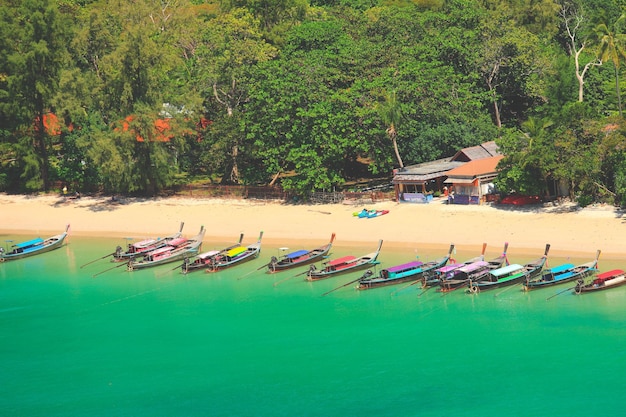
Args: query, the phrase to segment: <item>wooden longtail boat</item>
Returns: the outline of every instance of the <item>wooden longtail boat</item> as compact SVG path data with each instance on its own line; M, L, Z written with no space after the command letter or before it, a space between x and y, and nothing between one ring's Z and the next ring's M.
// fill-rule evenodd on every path
M273 256L267 266L268 268L268 272L272 273L300 266L315 262L327 255L330 251L335 238L335 233L332 233L329 243L323 246L310 250L300 250L289 253L279 258Z
M172 240L179 239L182 235L182 231L184 226L184 222L181 222L179 231L163 238L152 238L133 243L128 244L126 251L123 251L122 247L118 245L113 255L113 262L124 262L165 246L169 244Z
M455 269L449 273L447 277L442 279L438 291L443 292L450 292L465 286L471 281L480 279L489 273L489 263L486 261L478 261Z
M457 261L451 258L450 263L440 268L436 269L430 273L424 276L422 280L422 288L427 288L438 287L443 279L453 277L453 271L463 266L468 265L472 263L484 260L484 255L487 245L486 243L483 243L481 255L478 256L465 261L461 263L455 262Z
M574 291L577 294L589 293L594 292L607 290L612 288L616 288L623 285L626 285L626 272L620 269L616 269L596 275L595 279L586 284L582 278L579 279L575 288Z
M370 266L379 264L377 258L380 252L384 240L380 240L378 248L375 252L370 253L358 257L352 256L347 256L324 262L319 269L315 268L313 264L307 273L307 281L314 281L332 277L341 274L355 271L366 268Z
M256 258L259 256L261 249L261 242L263 233L262 230L256 243L246 246L239 246L234 248L219 256L212 258L212 262L207 266L206 272L214 272L234 266Z
M473 262L452 270L441 276L439 292L449 292L468 285L468 283L475 281L479 281L487 277L490 271L503 267L506 263L508 265L506 253L508 248L508 243L505 243L503 252L500 256L488 261L481 261Z
M0 248L0 262L28 257L51 251L62 246L64 241L67 236L70 225L68 224L64 232L60 234L49 237L45 239L41 238L37 238L12 245L6 252L4 248Z
M468 285L468 292L475 293L491 289L509 286L525 282L540 275L546 262L548 253L550 248L550 244L546 244L544 254L541 258L523 265L517 264L512 264L490 271L484 279L476 281L470 281Z
M205 233L205 229L203 225L196 236L189 239L182 237L170 240L167 245L141 255L139 261L132 258L127 262L127 270L132 271L165 264L195 256L200 250Z
M399 265L385 269L382 269L378 275L374 277L371 270L367 270L365 274L360 279L356 288L361 290L402 283L405 282L421 280L423 276L445 265L449 260L455 245L451 244L448 254L441 258L427 262L415 261Z
M538 278L527 280L524 285L524 289L527 291L556 285L581 279L594 275L597 271L597 267L598 261L601 251L598 249L595 260L576 266L569 263L563 264L554 268L547 269Z
M243 239L244 234L242 233L240 237L238 242L226 248L219 250L214 250L202 253L196 256L196 258L191 260L187 258L185 260L181 266L182 273L185 274L195 271L208 268L212 263L215 258L224 255L231 250L240 247Z

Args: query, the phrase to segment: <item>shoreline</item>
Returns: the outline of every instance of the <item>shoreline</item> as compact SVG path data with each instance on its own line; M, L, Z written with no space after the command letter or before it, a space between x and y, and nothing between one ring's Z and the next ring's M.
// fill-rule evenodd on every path
M549 243L554 256L592 257L599 248L604 259L621 259L626 257L626 241L623 237L623 229L626 220L622 211L614 207L597 205L581 209L572 204L515 207L483 205L479 206L448 205L441 199L425 204L387 202L348 204L290 204L282 202L258 200L233 200L169 197L165 198L123 198L118 201L103 197L86 197L72 199L55 196L32 196L0 194L0 208L2 215L1 235L53 235L59 233L70 223L70 234L77 236L112 238L123 237L143 238L169 234L179 229L181 222L185 223L183 233L188 236L194 235L203 224L207 229L204 242L229 243L238 240L240 233L244 233L244 245L256 241L260 232L264 231L263 242L269 246L288 246L297 243L306 247L317 247L328 241L332 233L336 234L335 246L340 247L376 247L381 238L384 242L383 249L410 250L419 249L446 250L452 242L461 251L480 250L483 242L488 244L487 253L499 252L505 242L509 242L509 253L535 255ZM388 214L371 219L361 219L352 215L364 208L389 210Z

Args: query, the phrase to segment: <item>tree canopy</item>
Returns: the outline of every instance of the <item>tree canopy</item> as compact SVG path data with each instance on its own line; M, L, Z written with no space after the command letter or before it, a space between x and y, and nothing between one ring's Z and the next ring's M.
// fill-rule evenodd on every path
M398 1L376 0L198 0L134 1L2 0L0 10L0 190L20 192L46 190L63 183L83 190L152 195L175 185L199 179L239 184L277 184L297 194L340 188L362 175L389 177L395 168L450 156L459 149L495 139L506 157L501 161L500 189L548 195L556 182L568 184L571 195L584 201L603 200L626 204L626 156L624 152L621 87L626 49L624 42L625 0L410 0Z

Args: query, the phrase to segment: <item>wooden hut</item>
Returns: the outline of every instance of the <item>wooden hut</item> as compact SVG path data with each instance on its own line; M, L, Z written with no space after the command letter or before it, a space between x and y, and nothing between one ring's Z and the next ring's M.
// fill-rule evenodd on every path
M497 166L499 162L503 157L502 155L480 159L468 162L447 172L447 179L443 182L448 186L449 192L448 202L452 204L480 204L484 202L489 201L496 196L493 181L498 176Z

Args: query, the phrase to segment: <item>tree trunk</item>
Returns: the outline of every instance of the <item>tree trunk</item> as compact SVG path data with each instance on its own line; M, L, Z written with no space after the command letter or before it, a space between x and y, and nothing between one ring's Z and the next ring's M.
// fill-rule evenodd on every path
M623 116L622 112L621 95L619 81L619 70L617 66L614 66L615 70L616 90L617 97L618 101L618 107L620 118L624 117Z
M494 115L495 123L498 128L502 128L501 118L497 99L497 95L496 90L494 85L494 81L499 71L499 67L500 67L499 63L495 63L492 69L491 73L486 79L486 83L490 92L492 96L492 100L494 109Z
M579 102L583 102L584 92L584 81L583 79L577 71L576 75L576 79L577 77L579 87L578 88L578 100Z
M396 157L400 166L400 168L403 168L404 166L403 162L400 156L399 152L395 135L394 136L392 139L393 144Z

